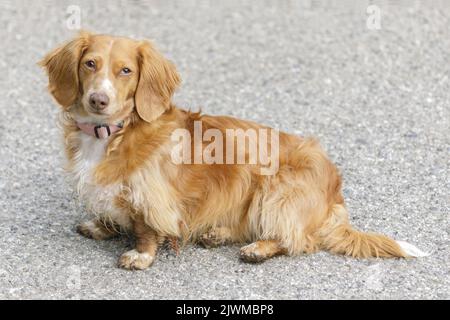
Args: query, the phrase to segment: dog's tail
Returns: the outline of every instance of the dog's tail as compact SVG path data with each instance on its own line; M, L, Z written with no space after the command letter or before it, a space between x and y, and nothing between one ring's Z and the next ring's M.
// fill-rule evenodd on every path
M427 256L429 254L422 251L409 243L401 241L396 241L386 236L380 234L360 232L352 228L348 221L348 214L346 208L342 205L335 205L328 219L319 231L319 236L321 240L321 247L334 253L342 254L359 258L378 257L382 258L401 257L403 258Z

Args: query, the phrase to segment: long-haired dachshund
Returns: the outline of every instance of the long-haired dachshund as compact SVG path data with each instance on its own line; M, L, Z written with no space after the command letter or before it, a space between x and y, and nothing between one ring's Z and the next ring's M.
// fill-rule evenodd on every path
M128 269L145 269L153 263L159 245L166 239L197 242L209 247L232 243L243 243L239 257L246 262L259 262L280 254L295 255L314 252L321 249L354 257L400 257L423 256L423 252L406 242L396 241L382 235L357 231L351 227L341 190L341 178L336 167L329 159L316 140L282 133L267 144L277 144L276 152L277 170L271 174L262 174L263 163L250 162L255 150L245 150L243 162L236 162L237 155L233 154L225 161L174 162L174 151L179 149L180 141L174 138L174 132L185 132L195 135L198 128L201 135L211 131L210 138L201 140L200 147L207 148L213 137L228 136L229 130L256 131L257 135L246 135L247 144L257 142L258 150L262 150L261 130L265 127L251 122L223 116L208 116L179 109L170 101L181 80L175 68L149 41L137 41L127 38L81 32L76 38L48 53L40 63L48 73L50 92L60 106L68 172L80 197L94 215L94 219L83 223L76 228L82 235L96 239L108 239L124 229L136 236L135 248L121 255L118 266ZM191 139L183 155L196 154L199 140ZM227 143L217 143L214 156L225 150Z

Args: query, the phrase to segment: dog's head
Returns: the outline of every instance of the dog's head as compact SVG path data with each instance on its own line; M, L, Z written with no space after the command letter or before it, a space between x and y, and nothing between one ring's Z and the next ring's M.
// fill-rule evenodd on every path
M159 117L170 105L170 101L174 92L181 80L173 64L162 56L149 41L137 41L126 38L101 35L95 35L82 31L76 38L48 53L39 64L47 69L49 80L49 90L58 103L65 109L81 117L89 118L93 121L105 122L124 118L135 109L143 120L150 122Z

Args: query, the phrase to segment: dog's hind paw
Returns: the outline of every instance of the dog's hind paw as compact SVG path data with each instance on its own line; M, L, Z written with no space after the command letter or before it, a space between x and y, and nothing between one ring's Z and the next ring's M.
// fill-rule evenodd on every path
M133 249L122 254L122 255L119 259L118 266L121 268L131 270L143 270L148 268L154 261L154 256L153 256L146 252L142 253L138 252L136 249Z

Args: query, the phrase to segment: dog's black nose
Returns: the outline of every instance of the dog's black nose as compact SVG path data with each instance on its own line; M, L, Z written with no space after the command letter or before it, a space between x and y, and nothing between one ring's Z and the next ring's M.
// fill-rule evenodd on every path
M91 107L97 110L102 110L106 108L108 106L109 102L109 98L106 94L102 93L92 93L89 97L89 103Z

